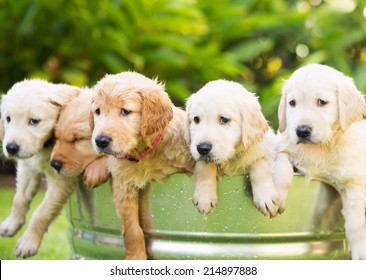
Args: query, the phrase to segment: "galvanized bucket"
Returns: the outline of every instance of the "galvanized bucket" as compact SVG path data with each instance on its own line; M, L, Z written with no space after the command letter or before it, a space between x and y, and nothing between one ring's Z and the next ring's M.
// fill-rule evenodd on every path
M289 193L287 208L283 214L272 219L263 216L253 205L249 189L242 176L226 177L219 183L219 203L215 211L207 216L199 214L192 204L193 179L182 174L177 174L167 179L164 184L153 183L151 195L151 206L154 228L145 235L157 259L345 259L349 258L346 246L340 198L331 187L314 182L307 184L302 176L296 176ZM87 213L80 191L70 199L71 239L76 259L122 259L124 254L123 238L120 233L120 222L117 217L112 199L111 189L108 184L93 190L94 214Z

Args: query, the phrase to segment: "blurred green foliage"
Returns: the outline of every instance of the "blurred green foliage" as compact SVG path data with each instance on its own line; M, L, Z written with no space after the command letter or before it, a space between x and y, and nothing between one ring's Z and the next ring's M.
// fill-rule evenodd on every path
M115 73L132 69L151 77L158 77L166 82L167 90L177 105L183 105L186 98L210 80L224 78L241 82L250 90L259 94L265 115L276 128L276 112L282 83L298 66L311 62L323 63L334 67L353 77L361 90L366 92L366 35L365 2L361 0L225 0L218 1L202 0L72 0L20 0L14 1L0 0L0 91L5 92L14 83L26 77L41 77L54 82L65 82L76 85L92 85L106 73Z

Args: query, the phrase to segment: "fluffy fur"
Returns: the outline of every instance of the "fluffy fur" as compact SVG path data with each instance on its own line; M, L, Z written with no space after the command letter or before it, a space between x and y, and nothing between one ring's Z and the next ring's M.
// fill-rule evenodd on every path
M284 210L288 186L292 183L292 168L286 156L277 154L278 138L269 127L262 113L256 96L237 83L223 80L211 81L189 98L186 106L188 131L186 135L190 144L190 151L197 162L195 170L196 185L193 196L193 201L199 212L208 213L216 206L218 200L217 193L217 176L230 175L249 174L253 192L254 205L264 214L273 217Z
M96 94L93 100L92 110L91 125L94 129L92 139L95 150L99 153L110 155L108 159L109 167L112 177L113 196L118 213L123 222L122 231L124 237L126 252L125 259L147 259L143 230L139 221L140 205L139 207L140 196L139 192L155 180L160 182L171 174L178 172L185 172L189 173L193 172L194 161L184 140L184 111L174 106L165 91L163 85L154 80L149 79L135 72L125 72L115 75L106 75L95 87ZM126 154L135 157L142 154L155 140L159 132L163 132L163 136L156 147L144 158L138 162L133 162L127 159L116 159L115 156Z
M109 173L107 163L107 158L96 153L92 145L91 139L92 133L89 124L90 109L92 103L93 91L89 89L83 89L80 94L62 108L59 118L55 127L55 135L56 141L51 156L51 165L57 170L59 174L66 176L78 176L83 174L84 182L87 186L91 187L98 186L109 178Z
M289 155L294 166L309 179L315 179L335 187L340 194L343 206L342 212L345 219L345 229L349 247L353 259L366 259L366 221L365 217L366 197L366 122L361 120L366 111L366 107L363 94L357 90L351 78L347 77L340 72L330 67L317 64L311 64L296 70L284 85L278 113L280 129L283 133L286 144L283 148Z
M41 80L25 80L14 85L3 97L1 107L1 124L3 132L3 151L6 157L17 160L17 187L10 215L0 224L0 236L14 236L25 222L25 217L32 199L36 193L44 176L47 182L47 190L43 201L32 216L27 229L17 243L16 256L26 258L36 254L41 243L42 239L50 224L59 213L78 182L73 178L66 178L57 174L49 165L49 161L52 147L53 131L61 107L71 99L79 92L79 88L61 84L57 85Z

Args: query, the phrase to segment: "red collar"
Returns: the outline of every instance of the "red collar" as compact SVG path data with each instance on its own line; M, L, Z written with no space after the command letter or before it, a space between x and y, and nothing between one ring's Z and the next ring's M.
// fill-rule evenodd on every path
M115 155L113 156L117 159L126 159L133 162L138 162L144 158L146 156L157 146L163 135L163 132L160 132L157 136L156 138L150 147L147 148L144 153L137 157L136 158L129 155L128 154L124 155Z

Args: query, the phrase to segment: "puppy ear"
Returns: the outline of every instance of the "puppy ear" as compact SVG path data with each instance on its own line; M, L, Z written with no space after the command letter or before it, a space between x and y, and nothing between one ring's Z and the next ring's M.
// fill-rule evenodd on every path
M186 144L189 145L190 145L190 123L189 119L188 114L189 113L185 112L184 120L182 124L182 130L181 130L183 134L183 138Z
M189 100L190 100L189 98L186 102L186 106L185 111L184 120L182 124L183 139L187 145L190 145L190 128L189 111L191 106Z
M348 77L343 77L346 79L340 79L339 82L341 82L337 85L338 105L340 126L343 132L354 122L360 120L366 113L366 105L365 101L364 96L356 87L352 79Z
M286 121L286 116L287 96L286 91L283 91L279 104L278 109L278 116L279 126L278 130L281 132L285 131L286 129L287 124Z
M146 138L146 137L164 129L173 117L173 112L172 103L167 93L162 89L141 89L139 92L142 98L142 109L141 132L142 138Z
M92 110L90 110L89 117L89 126L91 131L95 130L94 129L94 114Z
M53 105L57 107L61 107L78 95L80 93L81 89L78 87L68 85L60 84L56 84L56 89L49 98L49 102Z
M249 148L263 139L264 135L268 130L269 126L261 110L260 104L255 96L248 92L248 94L244 97L245 101L242 106L242 141L244 148L244 150L248 150Z

